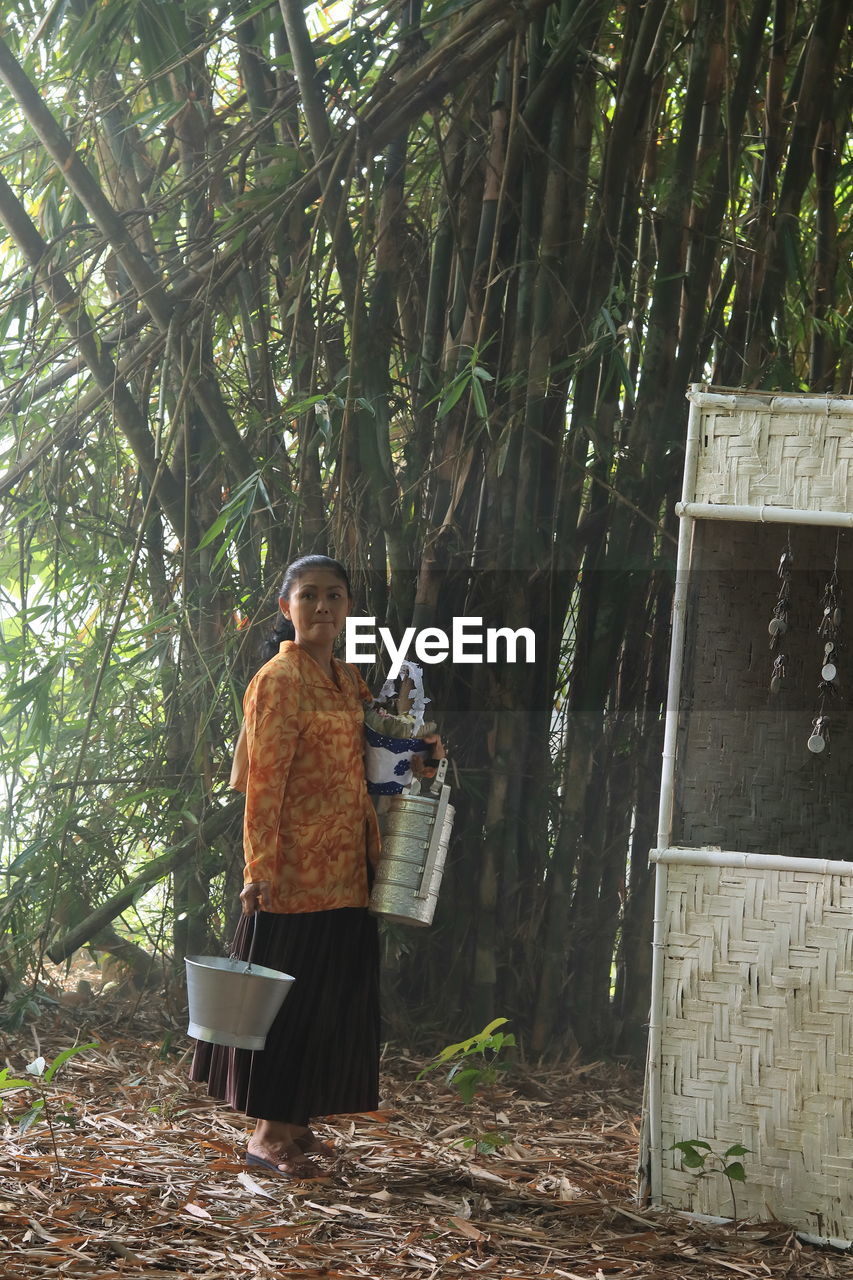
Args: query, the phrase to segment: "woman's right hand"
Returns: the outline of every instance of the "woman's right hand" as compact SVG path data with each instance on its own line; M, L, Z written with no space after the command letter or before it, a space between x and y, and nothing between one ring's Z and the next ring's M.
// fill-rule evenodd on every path
M259 910L272 910L269 881L247 883L240 894L243 914L250 915Z

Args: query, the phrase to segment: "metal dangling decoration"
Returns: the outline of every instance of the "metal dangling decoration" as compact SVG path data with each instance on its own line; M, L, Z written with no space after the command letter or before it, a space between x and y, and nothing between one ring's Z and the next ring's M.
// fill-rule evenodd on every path
M820 677L818 685L819 711L812 725L812 732L807 742L808 750L815 754L822 753L829 745L830 718L826 713L827 704L838 692L837 682L840 644L840 629L842 621L841 592L838 574L838 561L840 538L840 531L837 536L833 568L823 593L822 602L823 609L818 631L823 643Z
M807 742L807 746L810 752L814 754L822 753L829 744L829 718L825 716L819 716L815 718L812 727L812 732Z
M781 582L778 598L768 626L771 652L775 654L770 683L771 694L778 694L783 686L786 674L787 658L785 652L779 652L781 640L787 631L790 605L790 592L794 559L791 547L789 531L785 548L780 558L777 574Z
M779 654L775 658L771 675L770 690L773 695L778 694L783 686L786 675L786 667L787 659L785 654Z

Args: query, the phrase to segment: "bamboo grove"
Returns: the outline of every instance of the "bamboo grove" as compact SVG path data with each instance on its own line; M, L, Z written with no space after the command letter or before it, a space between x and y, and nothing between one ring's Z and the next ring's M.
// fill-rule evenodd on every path
M7 0L0 44L0 153L2 426L0 580L4 674L0 702L5 805L0 903L0 969L19 989L87 943L124 958L142 981L230 930L239 875L240 800L226 786L241 697L274 614L282 566L296 552L338 554L354 571L359 611L394 629L450 625L460 614L537 633L536 664L431 666L426 680L453 758L457 824L437 922L431 931L385 931L385 1007L392 1030L410 1036L474 1029L495 1013L507 1016L529 1052L641 1052L647 1007L651 908L647 852L653 846L686 387L692 382L851 393L851 50L849 0L558 0L422 0L304 9L300 1L78 0L42 7Z

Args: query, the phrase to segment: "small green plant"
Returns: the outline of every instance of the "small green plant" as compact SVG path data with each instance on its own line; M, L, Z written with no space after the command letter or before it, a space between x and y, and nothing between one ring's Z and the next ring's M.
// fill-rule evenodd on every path
M693 1170L698 1178L714 1173L719 1173L727 1179L733 1205L733 1222L736 1230L738 1221L738 1210L734 1187L735 1182L746 1183L746 1172L740 1157L749 1153L749 1149L739 1144L734 1144L720 1155L716 1154L709 1143L696 1139L675 1142L671 1149L681 1151L683 1164L687 1168Z
M76 1119L72 1106L66 1105L61 1111L57 1111L53 1095L55 1091L53 1083L57 1074L69 1059L80 1053L98 1047L95 1041L62 1050L49 1064L42 1055L26 1065L26 1069L29 1079L11 1076L8 1066L0 1070L0 1094L26 1089L35 1096L29 1108L18 1121L18 1131L23 1134L38 1120L43 1117L47 1125L52 1145L57 1172L61 1171L56 1135L56 1125L61 1122L76 1128ZM0 1112L3 1112L3 1102L0 1098Z
M30 990L23 990L10 997L0 1018L0 1024L5 1030L14 1032L20 1030L24 1024L37 1018L41 1013L41 1006Z
M507 1024L507 1018L496 1018L478 1034L460 1042L446 1046L418 1075L419 1080L432 1071L450 1065L447 1082L453 1085L463 1103L470 1104L479 1092L484 1095L492 1111L495 1126L493 1131L478 1133L463 1140L463 1145L476 1148L479 1153L489 1154L503 1146L510 1140L509 1136L499 1130L497 1107L497 1085L510 1064L504 1051L515 1046L514 1034L501 1032L498 1028Z

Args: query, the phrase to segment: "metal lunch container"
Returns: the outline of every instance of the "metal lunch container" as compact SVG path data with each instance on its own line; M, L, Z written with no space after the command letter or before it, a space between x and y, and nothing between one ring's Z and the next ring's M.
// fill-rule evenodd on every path
M429 926L432 922L442 877L455 810L449 803L450 787L444 784L448 760L442 759L428 793L422 795L418 779L392 798L388 810L381 820L382 851L369 903L370 911L387 919L419 927Z

